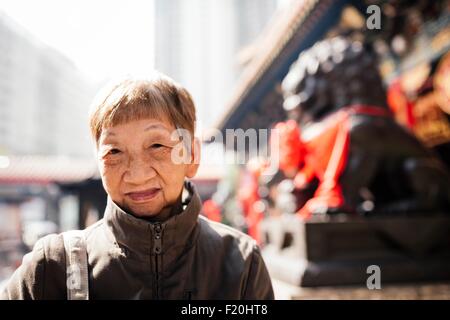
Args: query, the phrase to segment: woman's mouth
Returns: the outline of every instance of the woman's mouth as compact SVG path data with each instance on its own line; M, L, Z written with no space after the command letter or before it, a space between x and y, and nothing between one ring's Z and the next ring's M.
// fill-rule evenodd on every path
M126 195L136 202L143 202L148 201L152 199L158 195L161 189L159 188L151 188L146 190L133 192L126 193Z

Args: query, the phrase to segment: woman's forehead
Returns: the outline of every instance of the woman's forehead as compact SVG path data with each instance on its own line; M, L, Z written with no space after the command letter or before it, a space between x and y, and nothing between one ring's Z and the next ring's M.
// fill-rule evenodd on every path
M100 141L110 138L117 137L134 137L139 134L146 134L171 135L174 130L176 130L175 126L168 121L164 120L156 119L142 119L140 120L135 120L107 127L102 129L102 132L100 137Z

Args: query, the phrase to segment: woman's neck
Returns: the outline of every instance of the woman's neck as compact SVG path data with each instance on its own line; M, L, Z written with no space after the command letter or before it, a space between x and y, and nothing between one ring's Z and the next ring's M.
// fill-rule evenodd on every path
M144 219L152 223L156 222L160 222L161 223L166 221L172 217L182 212L183 210L182 199L181 194L176 201L172 204L169 206L167 206L161 210L161 212L156 215L152 217L147 217Z

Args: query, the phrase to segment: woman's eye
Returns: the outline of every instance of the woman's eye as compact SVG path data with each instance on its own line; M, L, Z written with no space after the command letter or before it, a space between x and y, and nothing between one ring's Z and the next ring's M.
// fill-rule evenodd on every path
M151 147L153 149L158 149L162 147L164 147L164 145L156 143L157 144L152 144Z
M119 149L111 149L108 153L113 155L117 154L121 152Z

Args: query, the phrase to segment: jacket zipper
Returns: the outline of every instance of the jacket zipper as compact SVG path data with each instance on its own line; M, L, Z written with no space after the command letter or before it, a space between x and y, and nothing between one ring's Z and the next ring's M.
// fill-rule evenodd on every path
M159 293L160 288L159 287L159 256L161 255L162 251L162 225L159 223L155 223L154 226L154 243L155 265L155 299L159 299L160 294Z

